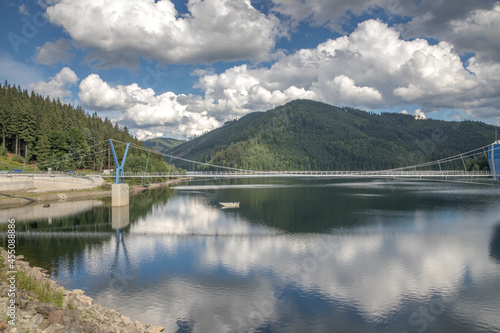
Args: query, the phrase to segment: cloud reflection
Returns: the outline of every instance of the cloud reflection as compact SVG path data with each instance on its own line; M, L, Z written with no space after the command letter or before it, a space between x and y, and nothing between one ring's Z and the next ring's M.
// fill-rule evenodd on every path
M125 269L131 277L126 286L116 289L104 284L93 288L97 301L143 321L162 324L170 331L174 331L183 323L190 323L196 332L220 332L256 329L287 315L285 288L297 288L304 294L316 295L337 307L352 307L367 321L378 321L382 318L389 318L410 300L425 304L435 292L448 300L453 300L453 311L469 320L477 320L477 316L486 316L483 324L491 328L497 327L491 313L473 305L477 300L472 297L472 306L462 294L466 276L474 282L482 292L490 294L492 310L498 303L500 289L488 287L493 276L498 278L498 267L490 258L498 237L491 240L490 212L472 211L466 214L451 215L443 212L404 214L415 227L390 232L376 225L370 230L365 226L331 234L288 234L265 226L253 224L235 211L224 211L210 205L201 197L179 195L169 200L165 206L155 207L147 217L132 224L125 240L128 252L127 260L113 258L117 239L111 239L100 247L87 249L83 257L86 275L100 281L110 276L112 268ZM453 229L446 232L433 224L439 221L445 224L453 222ZM480 226L470 221L483 221Z

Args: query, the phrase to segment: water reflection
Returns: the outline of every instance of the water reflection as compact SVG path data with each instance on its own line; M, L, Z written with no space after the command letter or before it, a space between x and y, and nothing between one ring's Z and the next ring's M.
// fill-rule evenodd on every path
M300 332L304 331L411 332L424 330L428 332L499 332L498 312L500 297L498 262L499 232L496 190L486 195L454 185L428 185L390 184L385 191L382 183L350 184L344 186L337 184L319 184L235 189L231 187L206 189L196 188L177 189L176 195L166 198L150 192L131 200L130 212L108 207L94 208L94 215L105 216L100 210L107 210L108 228L99 233L107 236L91 241L85 238L84 245L75 248L73 257L67 258L60 251L49 254L58 270L54 277L69 288L82 288L100 303L139 320L164 325L167 331L222 332L247 331ZM240 210L221 210L216 203L229 198L243 202ZM26 249L40 248L33 234L26 239ZM310 232L309 222L315 218L321 219L312 229L323 232ZM429 310L432 317L424 316L421 309ZM30 253L35 260L42 256L38 253ZM283 213L287 206L295 213ZM314 215L310 209L323 211Z
M490 245L490 256L495 259L499 264L500 262L500 224L499 224L494 227L494 229L493 234Z
M17 222L36 221L34 220L41 222L46 221L50 224L55 219L59 219L76 215L93 209L93 208L102 206L102 201L94 200L88 200L84 201L62 202L47 204L37 204L24 206L16 208L12 208L0 210L0 220L3 223L9 219L15 218Z

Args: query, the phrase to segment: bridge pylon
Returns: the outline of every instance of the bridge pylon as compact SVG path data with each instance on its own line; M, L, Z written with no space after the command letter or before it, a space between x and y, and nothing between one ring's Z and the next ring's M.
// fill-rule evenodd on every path
M488 146L488 160L491 172L494 179L500 179L500 141L495 141L494 143Z
M125 152L121 164L119 163L113 144L112 139L109 139L111 149L115 163L116 169L116 175L115 184L112 184L112 207L116 207L129 205L129 186L124 181L124 167L130 143L127 144ZM121 177L121 183L119 182Z

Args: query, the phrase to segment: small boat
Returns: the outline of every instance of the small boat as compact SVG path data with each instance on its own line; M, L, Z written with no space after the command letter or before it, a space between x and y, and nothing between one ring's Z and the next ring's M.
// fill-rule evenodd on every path
M239 202L220 202L218 203L224 207L221 208L238 208L240 204Z

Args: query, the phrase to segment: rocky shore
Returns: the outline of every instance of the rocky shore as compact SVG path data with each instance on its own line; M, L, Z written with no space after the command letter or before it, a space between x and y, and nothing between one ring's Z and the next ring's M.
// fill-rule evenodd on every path
M112 333L119 332L128 333L163 332L165 328L148 324L146 325L138 321L133 321L129 318L93 302L92 298L86 296L83 290L66 290L51 280L44 270L38 267L30 267L29 263L23 260L23 256L17 256L15 262L15 270L23 273L31 279L46 286L62 295L62 301L60 306L40 301L40 295L28 290L16 289L13 297L12 289L6 267L9 267L7 261L8 256L5 250L1 248L0 253L2 257L2 270L5 272L0 285L0 309L5 312L0 315L0 331L11 333L31 333L35 332L46 333L63 333L95 332ZM10 304L15 304L15 320L8 316Z

